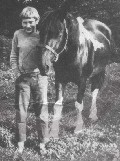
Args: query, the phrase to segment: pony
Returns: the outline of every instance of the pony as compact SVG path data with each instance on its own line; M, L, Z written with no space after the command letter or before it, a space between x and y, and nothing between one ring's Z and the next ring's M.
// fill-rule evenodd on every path
M79 16L75 16L69 12L68 7L68 3L64 4L60 8L46 12L41 19L39 27L40 33L40 39L38 59L38 66L41 72L41 75L49 75L54 67L55 75L55 82L56 98L54 108L54 116L53 121L61 117L61 113L63 106L63 99L64 95L65 87L68 82L74 82L78 87L78 91L77 98L75 102L75 106L78 111L77 124L75 130L76 133L80 131L83 125L82 115L83 107L83 101L87 80L91 85L92 101L89 118L93 121L98 120L96 102L97 96L103 85L105 76L105 69L107 65L113 62L120 60L120 55L116 52L115 48L115 44L112 35L111 29L104 23L97 20L91 19L84 19ZM55 128L54 124L52 128Z

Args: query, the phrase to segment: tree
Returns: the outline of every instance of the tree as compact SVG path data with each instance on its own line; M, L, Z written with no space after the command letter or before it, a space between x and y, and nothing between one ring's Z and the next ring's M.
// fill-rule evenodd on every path
M20 27L19 14L24 7L29 5L34 7L37 8L41 16L46 10L47 10L51 8L55 9L61 6L66 0L1 0L0 3L0 30L1 34L7 33L10 36L12 36L14 31ZM74 1L73 2L72 6L71 4L71 9L70 11L77 16L78 14L82 16L80 17L87 18L92 18L97 19L109 25L115 24L119 24L120 22L120 1L118 0L68 0L68 2Z

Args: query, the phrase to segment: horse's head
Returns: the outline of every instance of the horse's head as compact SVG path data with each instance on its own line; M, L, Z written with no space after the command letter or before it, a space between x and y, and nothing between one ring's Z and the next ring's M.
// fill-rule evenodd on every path
M59 56L64 50L66 47L68 36L66 24L66 22L64 18L63 20L57 10L57 12L51 11L53 12L48 13L48 15L46 14L41 21L40 28L40 36L39 53L39 64L38 64L42 75L48 75L51 71L51 69L53 62L57 61Z

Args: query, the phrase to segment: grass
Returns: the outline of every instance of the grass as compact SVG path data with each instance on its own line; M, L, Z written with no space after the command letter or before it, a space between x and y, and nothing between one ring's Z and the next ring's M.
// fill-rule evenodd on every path
M99 119L97 123L91 125L88 118L89 113L89 109L91 100L91 96L89 90L89 86L88 86L84 100L84 106L83 117L85 125L83 129L80 133L75 135L73 132L75 127L75 123L77 112L74 107L74 101L76 98L77 91L77 87L73 83L69 83L66 88L65 95L65 103L62 114L62 118L60 122L60 130L59 137L58 141L53 138L48 142L46 146L47 150L47 154L40 156L39 151L38 145L39 145L35 123L35 116L32 110L29 111L27 123L27 140L25 146L25 150L23 154L24 161L72 161L70 160L77 161L119 161L120 159L119 153L120 149L120 64L112 64L106 67L106 77L104 85L99 96L97 100L98 114ZM12 161L14 152L16 148L15 129L16 131L15 120L14 97L14 83L15 79L11 69L7 67L2 62L2 67L0 71L0 96L1 100L0 105L0 161ZM51 109L55 99L54 81L54 77L52 74L49 78L48 98L50 103L49 107L51 113ZM50 119L52 115L50 112ZM5 43L7 41L4 39Z
M86 161L115 161L115 158L119 158L120 161L119 153L120 147L120 90L120 66L116 64L112 64L111 66L107 67L106 74L106 79L105 84L97 100L98 112L99 119L97 123L93 125L89 124L88 116L90 104L90 96L89 89L86 90L86 96L84 101L85 109L83 112L83 116L86 121L86 125L80 133L76 135L73 132L75 125L75 118L77 114L74 108L73 100L76 98L77 88L74 84L70 83L68 85L66 88L65 101L65 106L63 110L63 114L62 118L60 122L60 137L57 141L53 138L46 144L47 150L47 154L42 156L39 155L38 151L38 147L37 132L35 126L35 118L34 113L30 112L28 116L27 139L25 146L26 147L24 152L23 157L25 161L37 161L41 160L46 161L60 160L67 161L73 160ZM0 161L12 161L13 155L16 148L15 131L15 120L14 97L14 78L10 69L6 71L0 71L0 75L1 79L0 84L1 108L0 120ZM54 88L54 78L52 75L49 79L49 89L48 94L49 98L49 102L54 102L55 95Z

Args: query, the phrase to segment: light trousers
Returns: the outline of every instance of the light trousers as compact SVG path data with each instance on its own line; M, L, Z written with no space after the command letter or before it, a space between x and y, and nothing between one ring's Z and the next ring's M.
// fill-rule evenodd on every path
M48 129L48 123L47 123L43 120L40 118L41 112L41 108L43 112L44 110L44 114L48 115L48 107L46 103L47 101L47 93L48 81L47 76L41 76L40 74L36 73L33 73L29 74L24 74L22 75L16 80L15 85L15 103L16 113L16 117L17 133L16 131L17 140L18 142L25 141L26 141L26 124L28 112L28 107L29 109L31 95L32 95L33 101L33 107L35 112L36 118L36 126L38 133L38 138L40 142L43 142L45 137L46 137ZM43 108L45 109L42 109Z

